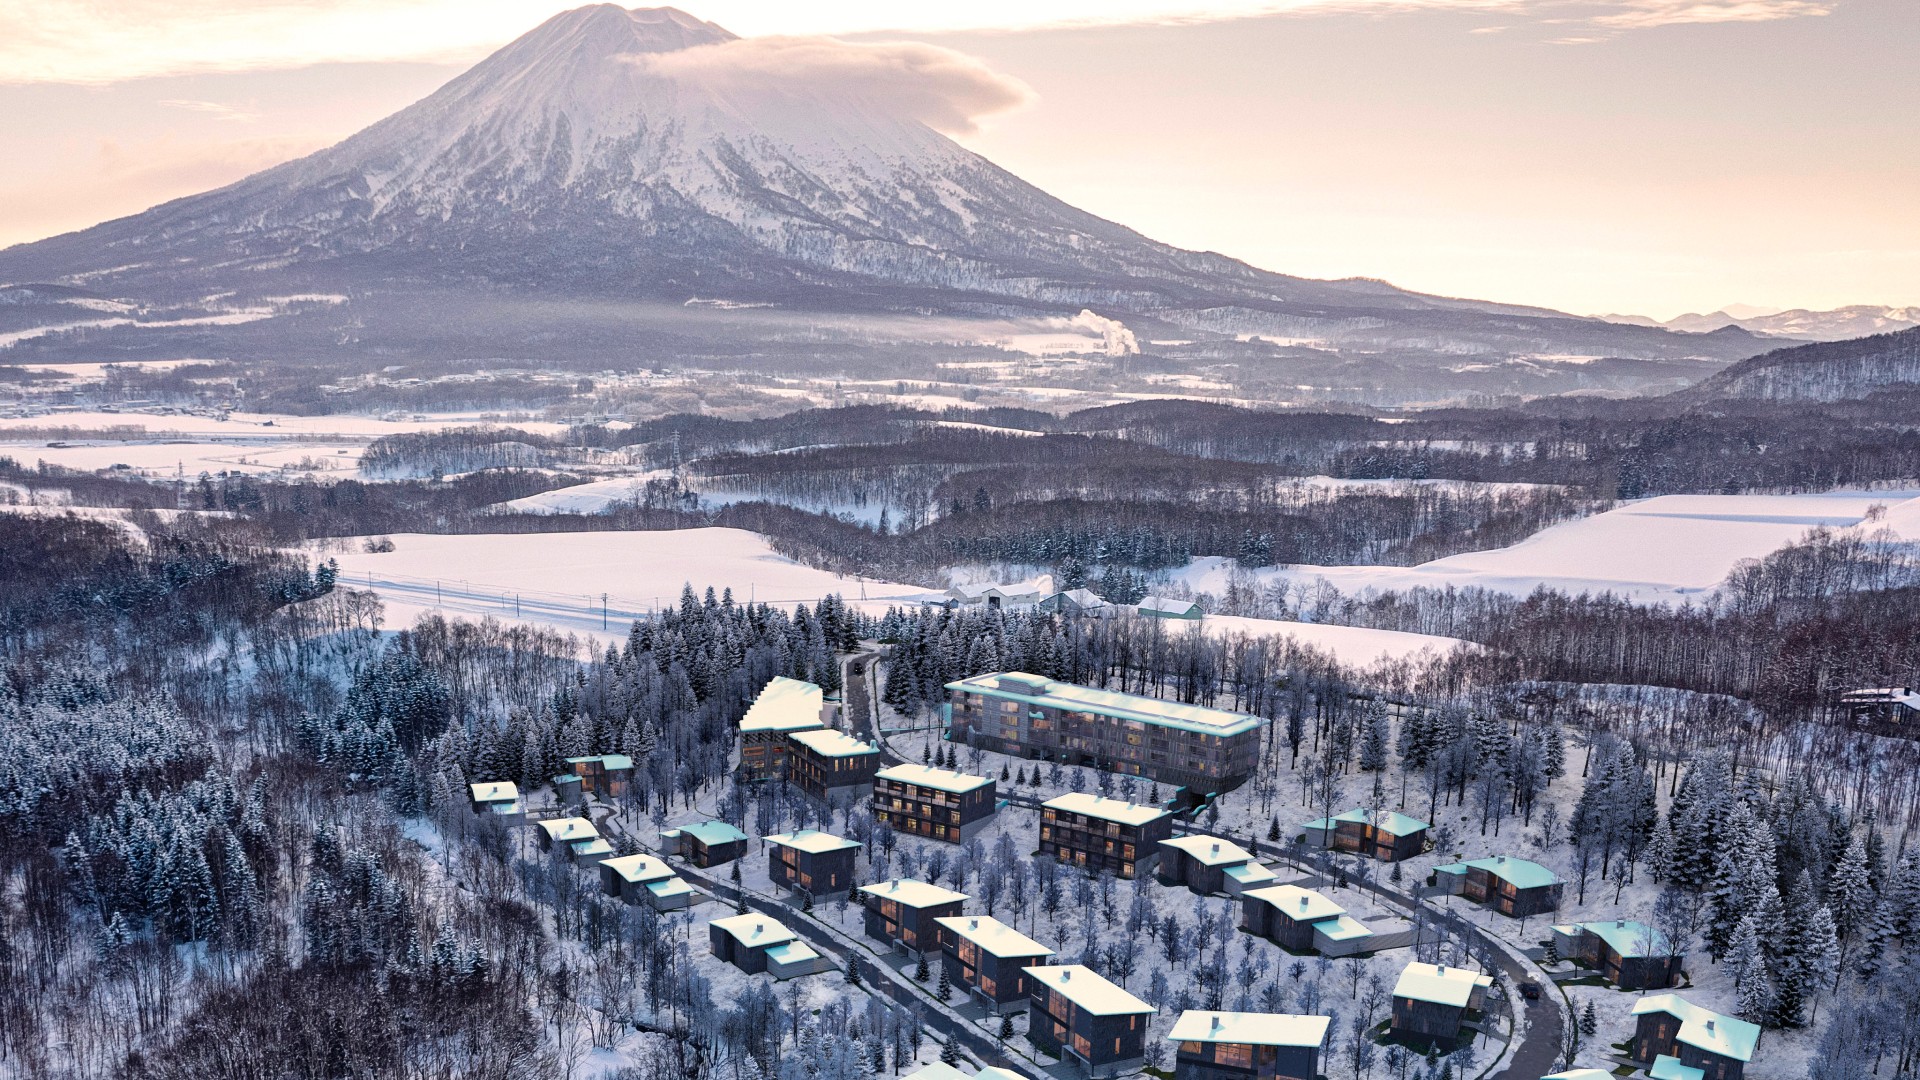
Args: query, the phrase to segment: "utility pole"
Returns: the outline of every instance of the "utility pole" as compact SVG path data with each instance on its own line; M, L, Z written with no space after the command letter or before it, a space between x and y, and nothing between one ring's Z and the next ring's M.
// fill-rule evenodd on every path
M608 611L607 607L608 599L608 594L603 591L601 599L602 599L603 631L608 628Z

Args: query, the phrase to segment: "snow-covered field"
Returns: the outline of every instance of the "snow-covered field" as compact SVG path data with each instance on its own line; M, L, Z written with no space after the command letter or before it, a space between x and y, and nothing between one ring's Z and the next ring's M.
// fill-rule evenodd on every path
M1412 567L1302 565L1257 571L1261 585L1284 581L1310 587L1319 579L1346 593L1446 586L1486 588L1524 596L1541 585L1573 593L1607 591L1637 600L1675 602L1713 589L1742 560L1764 557L1818 526L1846 527L1861 523L1873 506L1888 506L1887 521L1920 536L1920 492L1906 490L1779 495L1675 495L1636 501L1599 515L1555 525L1510 547L1458 555ZM1197 561L1173 577L1195 592L1224 593L1232 564L1216 559Z
M1229 616L1208 615L1200 624L1210 633L1273 637L1290 637L1300 644L1335 656L1344 664L1363 667L1380 660L1401 661L1429 651L1444 654L1466 643L1457 638L1354 627Z
M664 478L670 475L670 470L650 470L561 488L498 504L501 509L525 513L548 514L601 514L621 502L635 502L649 479Z
M52 446L44 442L0 443L0 456L12 457L26 467L39 462L81 471L94 471L124 465L137 474L170 478L180 471L191 480L202 472L217 473L225 471L260 473L288 471L351 474L357 470L363 446L289 440L285 442L251 440L247 442L93 442Z
M507 419L490 413L435 413L415 419L390 419L342 414L299 416L234 412L224 419L209 416L160 414L133 412L57 412L44 415L0 418L0 440L12 429L67 428L94 431L125 428L142 428L150 432L250 437L340 435L372 438L391 434L434 430L448 427L487 424L510 426L541 434L564 434L566 426L557 422Z

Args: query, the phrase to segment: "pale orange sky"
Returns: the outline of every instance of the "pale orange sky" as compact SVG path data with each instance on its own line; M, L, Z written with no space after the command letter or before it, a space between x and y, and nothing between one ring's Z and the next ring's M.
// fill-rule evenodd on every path
M965 144L1069 201L1179 245L1217 250L1287 274L1380 277L1413 289L1593 312L1678 313L1735 303L1823 308L1852 303L1920 304L1920 86L1910 60L1920 43L1920 5L1907 0L1288 0L1266 3L1099 0L898 7L859 0L724 0L687 9L741 33L833 33L927 40L974 55L1037 92L1029 107L990 118ZM39 238L220 184L335 140L429 92L484 52L570 4L533 0L206 0L0 1L0 244Z

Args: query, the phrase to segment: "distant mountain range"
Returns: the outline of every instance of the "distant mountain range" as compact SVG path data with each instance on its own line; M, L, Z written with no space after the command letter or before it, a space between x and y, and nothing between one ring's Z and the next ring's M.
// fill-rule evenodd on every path
M1836 342L1823 342L1776 350L1735 364L1671 397L1680 403L1730 399L1793 402L1831 402L1865 397L1883 389L1920 386L1920 328Z
M1822 311L1799 310L1775 311L1733 305L1710 314L1689 313L1661 322L1643 316L1607 315L1600 317L1619 324L1663 328L1692 333L1706 333L1734 326L1759 335L1815 341L1834 341L1880 334L1920 326L1920 306L1897 307L1860 305Z
M859 90L813 87L798 97L696 76L660 59L692 52L723 64L732 33L676 10L593 6L557 15L421 101L328 149L211 191L82 231L0 251L0 363L66 353L280 358L524 356L555 362L620 356L711 357L724 336L730 364L823 330L779 313L826 313L869 321L862 342L902 337L891 318L1004 319L1072 317L1087 309L1148 339L1266 343L1276 366L1289 348L1336 355L1377 382L1418 368L1424 388L1451 372L1471 372L1481 392L1631 391L1645 382L1594 382L1579 370L1599 359L1654 362L1653 379L1694 378L1766 347L1741 326L1679 329L1584 317L1533 307L1424 295L1370 279L1313 280L1269 272L1219 254L1178 249L1068 205Z

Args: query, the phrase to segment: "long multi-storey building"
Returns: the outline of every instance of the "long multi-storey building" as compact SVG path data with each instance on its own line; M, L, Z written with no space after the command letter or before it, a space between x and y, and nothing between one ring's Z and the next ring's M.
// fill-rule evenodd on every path
M981 675L947 684L949 737L997 752L1099 768L1187 788L1197 796L1223 792L1238 786L1253 774L1257 760L1261 727L1267 722L1255 716L1060 682L1025 673L1012 672Z
M787 761L788 777L795 788L814 799L831 804L848 803L867 793L881 760L881 750L876 746L853 738L835 729L825 728L789 733Z
M1171 837L1172 817L1169 811L1085 793L1069 793L1042 804L1039 853L1096 875L1105 870L1124 880L1151 869L1159 855L1159 841Z
M742 780L762 780L784 773L789 745L788 736L794 732L819 729L825 726L823 718L827 710L822 689L815 684L776 675L758 694L740 722L741 756L739 768Z
M960 843L978 833L995 811L997 799L996 783L991 778L920 765L898 765L876 772L871 800L875 818L897 830L932 839Z

